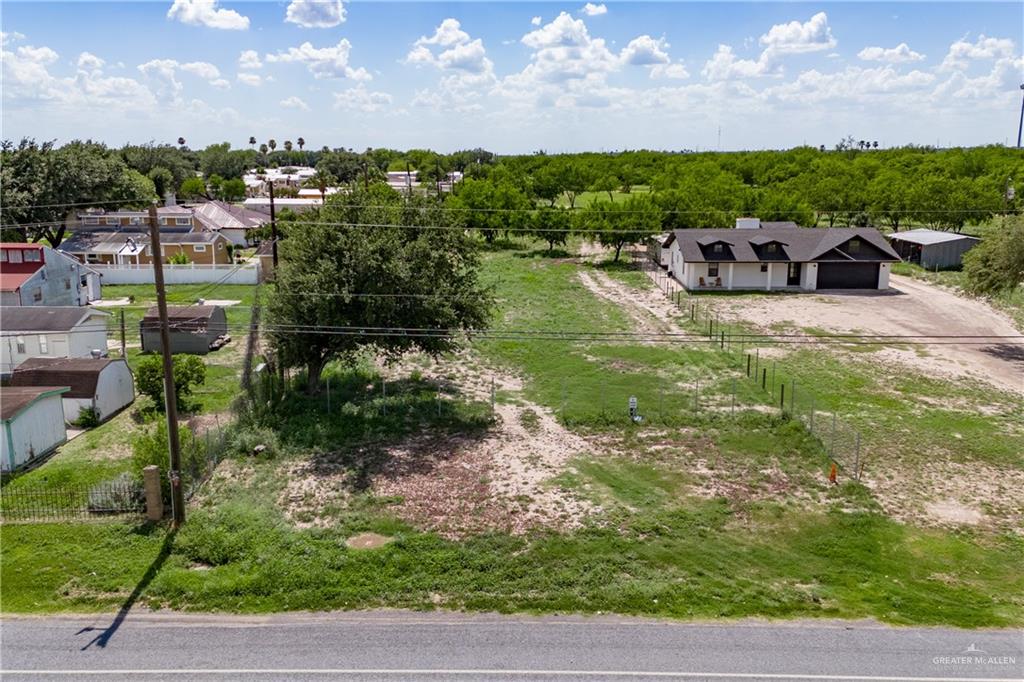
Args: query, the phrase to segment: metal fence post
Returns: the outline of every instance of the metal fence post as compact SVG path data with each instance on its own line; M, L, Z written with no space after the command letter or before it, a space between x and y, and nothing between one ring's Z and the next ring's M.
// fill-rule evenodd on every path
M751 376L751 355L750 357L748 353L746 356L747 362L746 370L746 374L748 378Z
M859 481L861 477L860 474L860 436L859 432L855 432L855 463L854 467L856 479Z
M780 410L784 415L785 411L785 385L783 382L780 386Z
M837 425L837 417L835 412L833 412L832 419L832 425L830 451L830 456L834 461L835 457L836 429Z
M762 390L767 390L767 368L762 368L762 377L761 384Z

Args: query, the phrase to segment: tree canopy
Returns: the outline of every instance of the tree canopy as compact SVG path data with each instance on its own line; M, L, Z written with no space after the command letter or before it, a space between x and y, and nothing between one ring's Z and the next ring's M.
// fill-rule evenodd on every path
M324 364L334 359L349 360L360 350L369 348L386 358L394 358L407 351L418 350L435 355L454 349L459 341L458 330L485 327L492 305L491 296L478 280L478 258L474 241L461 230L415 228L443 224L444 213L434 200L416 198L407 203L402 196L380 183L348 194L332 195L316 220L306 221L281 243L281 264L275 275L277 287L267 307L269 336L279 362L288 367L305 367L309 392L318 392ZM433 331L401 333L374 333L383 329Z

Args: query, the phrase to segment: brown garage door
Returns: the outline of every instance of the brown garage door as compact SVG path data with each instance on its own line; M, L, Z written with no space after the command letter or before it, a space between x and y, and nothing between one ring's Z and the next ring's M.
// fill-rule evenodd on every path
M821 263L818 268L817 289L876 289L878 285L879 263L871 263L851 262L849 263Z

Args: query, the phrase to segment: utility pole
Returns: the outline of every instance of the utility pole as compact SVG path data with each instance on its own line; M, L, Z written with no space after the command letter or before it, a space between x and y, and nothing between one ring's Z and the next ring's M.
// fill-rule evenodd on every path
M126 358L126 340L125 319L124 310L122 307L119 312L120 312L120 332L121 348L122 358Z
M269 183L270 212L272 237L272 261L275 278L276 281L276 276L278 264L278 236L276 222L276 218L274 198L274 184L272 180Z
M149 219L152 257L160 324L161 349L163 361L164 379L165 407L170 455L170 469L169 473L171 488L172 527L177 528L185 522L184 500L180 474L181 462L176 399L165 288L162 267L162 256L156 202L149 206Z
M1021 147L1022 135L1022 131L1024 131L1024 82L1019 86L1022 91L1022 102L1020 120L1018 129L1017 148L1020 149Z

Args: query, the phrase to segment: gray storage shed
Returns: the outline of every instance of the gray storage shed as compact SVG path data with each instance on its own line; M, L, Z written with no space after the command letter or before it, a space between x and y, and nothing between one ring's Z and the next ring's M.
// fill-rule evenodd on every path
M921 228L888 235L893 248L904 261L916 263L927 269L942 268L956 268L962 264L962 256L979 242L978 238L955 233L925 229Z
M169 334L172 353L206 354L214 347L219 347L221 337L227 337L228 331L225 310L219 306L196 305L192 306L168 306ZM141 343L143 352L161 352L160 322L158 308L154 306L148 310L140 324Z

